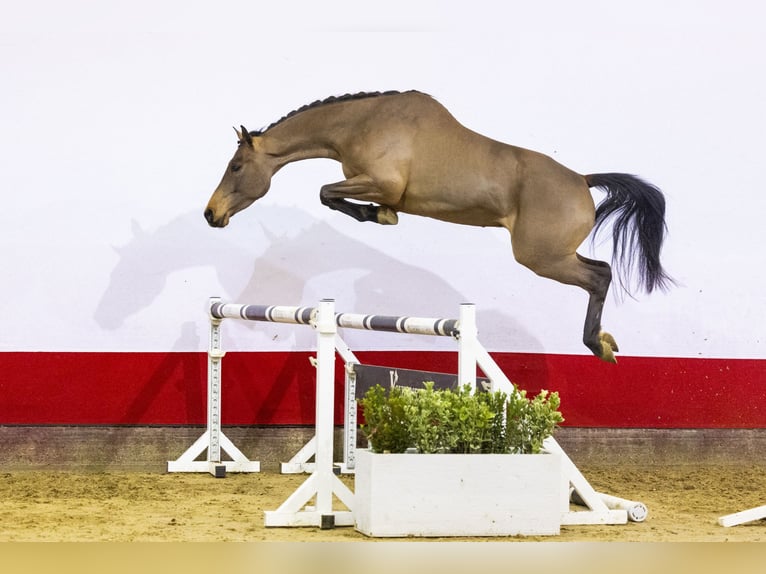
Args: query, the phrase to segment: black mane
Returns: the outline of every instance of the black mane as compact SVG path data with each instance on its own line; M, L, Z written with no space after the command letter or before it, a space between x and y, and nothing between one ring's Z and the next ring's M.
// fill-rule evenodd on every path
M392 90L383 92L361 92L353 94L347 94L339 96L331 96L322 100L318 100L292 111L264 129L251 131L249 135L258 136L262 135L270 129L290 118L302 112L329 104L345 102L355 100L384 96L400 94L404 92ZM404 93L410 93L416 90L412 90Z

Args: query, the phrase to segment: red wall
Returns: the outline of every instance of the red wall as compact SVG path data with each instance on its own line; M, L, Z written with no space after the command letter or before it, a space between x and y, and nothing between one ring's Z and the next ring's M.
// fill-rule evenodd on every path
M493 353L495 359L511 380L533 393L542 388L559 391L562 401L561 409L568 426L672 428L766 428L766 360L655 358L620 357L618 366L603 364L591 356ZM206 404L206 355L202 353L0 353L0 424L204 424ZM314 424L314 370L307 359L312 353L228 353L223 361L223 418L225 425ZM356 352L362 362L436 371L457 372L455 352ZM336 401L340 407L342 399L342 363L338 360ZM339 407L337 421L342 420Z

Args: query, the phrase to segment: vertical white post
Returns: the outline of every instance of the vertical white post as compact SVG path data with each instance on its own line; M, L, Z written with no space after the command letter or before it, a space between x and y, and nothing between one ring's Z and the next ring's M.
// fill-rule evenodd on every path
M336 334L335 341L336 352L344 362L345 370L344 416L343 437L343 460L340 466L341 473L353 473L355 468L355 457L357 438L357 425L356 376L352 366L361 363L342 338Z
M315 457L317 480L316 510L321 515L332 515L333 473L334 410L335 337L337 330L335 320L335 307L333 299L323 299L319 304L317 318L317 373L316 396L316 450Z
M465 303L460 305L459 320L458 361L458 380L460 387L469 384L473 393L476 389L476 356L477 330L475 314L475 305L470 303Z
M209 438L208 453L208 461L220 463L221 457L221 362L225 353L222 351L220 330L221 320L210 315L210 334L208 356L208 406L207 410ZM220 298L210 298L208 310L216 303L220 302Z
M354 494L334 473L333 449L334 443L334 387L336 328L334 299L325 299L320 302L314 323L317 333L316 410L315 437L315 463L313 473L276 511L265 511L265 526L319 526L323 528L354 524L353 509ZM340 502L349 509L333 511L333 495L337 496ZM315 496L315 505L308 507L307 502Z
M341 472L348 472L355 470L355 457L357 438L357 426L356 381L356 376L351 363L345 362L344 409L343 446L343 463L341 467Z

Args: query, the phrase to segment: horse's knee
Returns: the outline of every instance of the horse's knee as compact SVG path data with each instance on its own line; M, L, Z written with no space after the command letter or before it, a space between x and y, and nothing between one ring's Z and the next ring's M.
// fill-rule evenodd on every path
M337 198L330 197L330 192L329 185L325 185L320 188L319 196L320 198L320 202L324 205L329 207L333 205L333 203L337 202Z

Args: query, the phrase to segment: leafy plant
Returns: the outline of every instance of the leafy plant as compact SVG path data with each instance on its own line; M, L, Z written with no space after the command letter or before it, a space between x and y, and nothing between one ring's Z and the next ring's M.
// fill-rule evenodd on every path
M432 382L426 382L423 389L394 387L387 391L378 385L370 389L360 401L366 423L361 426L374 452L402 452L412 447L421 453L449 452L454 453L539 453L545 440L564 419L558 410L560 403L558 393L541 392L533 399L528 399L525 391L515 388L510 396L500 391L489 393L472 393L469 385L453 390L435 390Z
M486 405L488 410L492 413L492 417L489 422L488 437L482 446L482 452L487 453L506 453L510 451L508 440L508 435L506 429L506 410L507 395L500 391L493 392L479 393L474 395L478 401Z
M408 387L404 394L405 398L404 412L406 419L402 422L407 428L413 445L422 453L434 453L447 447L449 441L447 421L451 418L445 402L439 391L434 390L432 382L425 384L425 389L414 391Z
M467 385L454 391L447 391L442 394L442 401L445 406L446 448L449 452L468 453L479 453L483 451L485 445L493 442L491 438L492 424L496 416L491 409L490 403L479 399L477 395L471 394L471 386Z
M558 409L560 405L559 393L543 390L531 400L526 398L526 391L515 388L515 392L509 399L506 405L506 426L507 440L512 452L523 453L539 453L542 449L544 440L553 433L558 424L564 420Z
M380 385L376 385L367 392L364 398L360 400L364 412L365 424L361 426L371 445L374 452L403 452L410 446L411 440L410 434L405 413L405 403L404 394L410 391L404 387L395 387L387 393Z

